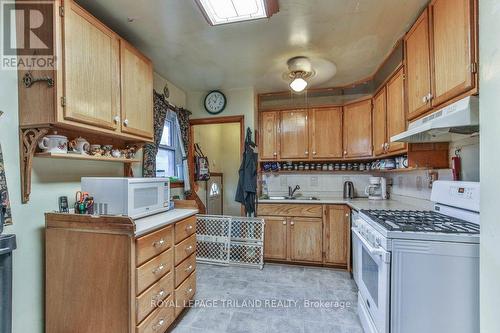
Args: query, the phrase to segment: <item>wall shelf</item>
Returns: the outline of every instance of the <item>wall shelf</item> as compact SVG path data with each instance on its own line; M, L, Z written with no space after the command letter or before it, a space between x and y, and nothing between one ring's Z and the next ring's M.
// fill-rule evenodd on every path
M34 157L47 158L65 159L76 160L99 161L111 162L130 163L138 163L142 161L136 158L132 159L122 158L107 157L103 156L97 156L77 154L68 153L66 154L48 153L42 152L44 153L36 153Z

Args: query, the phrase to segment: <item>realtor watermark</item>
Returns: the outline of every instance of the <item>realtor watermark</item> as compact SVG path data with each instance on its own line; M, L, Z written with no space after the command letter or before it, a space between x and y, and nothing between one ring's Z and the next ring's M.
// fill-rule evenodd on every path
M303 299L299 300L287 299L232 299L198 299L188 300L181 302L173 300L151 300L151 307L184 307L207 308L262 308L273 309L302 308L325 309L347 309L353 306L352 302L343 300L325 300Z
M54 1L14 1L0 0L0 20L1 24L0 57L0 69L5 70L56 70L56 59L54 49L54 31L55 9L56 5Z

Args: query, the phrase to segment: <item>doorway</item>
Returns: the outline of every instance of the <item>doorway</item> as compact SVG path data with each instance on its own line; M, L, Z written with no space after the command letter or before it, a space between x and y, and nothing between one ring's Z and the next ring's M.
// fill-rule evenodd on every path
M244 145L244 116L232 116L228 117L219 117L190 120L192 141L190 139L191 145L198 144L205 155L208 159L211 178L206 181L194 181L194 190L205 207L206 213L212 215L224 215L241 216L241 205L234 200L238 183L238 172L240 165L242 152Z

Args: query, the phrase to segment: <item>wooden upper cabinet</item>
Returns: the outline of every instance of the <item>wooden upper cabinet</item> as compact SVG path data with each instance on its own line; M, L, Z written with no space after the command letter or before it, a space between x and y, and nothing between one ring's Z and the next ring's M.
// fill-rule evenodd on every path
M286 217L259 216L265 220L264 250L264 257L267 259L287 260L287 221Z
M279 112L262 112L260 115L260 152L259 150L261 160L273 160L279 158L279 142L278 138L279 128L279 123L280 119Z
M372 104L371 99L361 101L350 104L344 106L343 113L343 134L344 156L348 158L353 157L368 157L372 155Z
M65 14L62 19L64 35L63 43L64 55L64 78L63 99L61 103L64 107L64 119L103 128L115 130L119 126L114 118L120 115L119 44L119 39L117 35L77 5L72 1L65 1Z
M433 0L430 5L431 14L432 40L432 48L433 54L432 61L434 73L434 96L432 100L432 105L436 106L473 88L475 83L474 77L476 69L474 55L475 36L473 26L473 0Z
M373 137L374 155L381 155L385 153L387 140L386 129L386 87L384 87L373 97Z
M308 119L308 111L303 109L299 110L281 111L280 140L280 159L309 159L309 142Z
M121 39L120 44L121 72L121 129L123 132L148 138L153 138L153 69L152 62L127 42Z
M325 254L325 263L337 265L349 265L350 260L349 256L350 248L350 211L347 206L337 205L329 205L325 207L324 237L323 250Z
M409 119L414 118L431 109L430 95L432 93L431 84L430 48L429 40L429 18L428 11L426 8L405 37L405 57L406 63L408 114Z
M342 144L342 107L333 107L331 108L325 108L311 109L309 117L310 131L310 158L316 159L341 158L343 149Z
M289 219L290 229L290 259L296 261L322 262L322 241L323 237L322 232L322 218L310 218L294 217Z
M406 130L406 116L404 104L404 100L405 96L404 91L404 73L402 67L388 82L386 86L387 100L387 134L388 152L393 152L405 149L407 144L399 142L391 142L390 140L392 136L402 133Z

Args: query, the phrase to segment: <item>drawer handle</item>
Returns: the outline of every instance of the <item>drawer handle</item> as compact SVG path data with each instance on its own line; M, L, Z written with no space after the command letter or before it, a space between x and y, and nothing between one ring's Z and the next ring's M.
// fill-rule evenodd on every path
M193 292L193 288L191 286L190 288L186 290L186 294L188 295L192 293Z
M192 225L188 225L185 229L186 232L188 232L192 230L193 228L193 226Z
M155 331L159 330L163 325L164 327L165 321L162 317L162 319L160 319L157 323L152 326L152 329Z
M165 268L165 264L163 263L161 264L157 267L158 268L153 269L152 273L155 274L161 273Z
M193 246L191 245L184 250L187 252L189 252L193 250Z
M191 265L185 269L185 272L188 272L192 270L193 268L193 266Z
M153 243L153 246L157 248L160 248L164 246L166 242L165 241L162 237L160 240Z
M159 301L164 297L166 293L164 289L161 289L156 295L152 297L152 301Z

